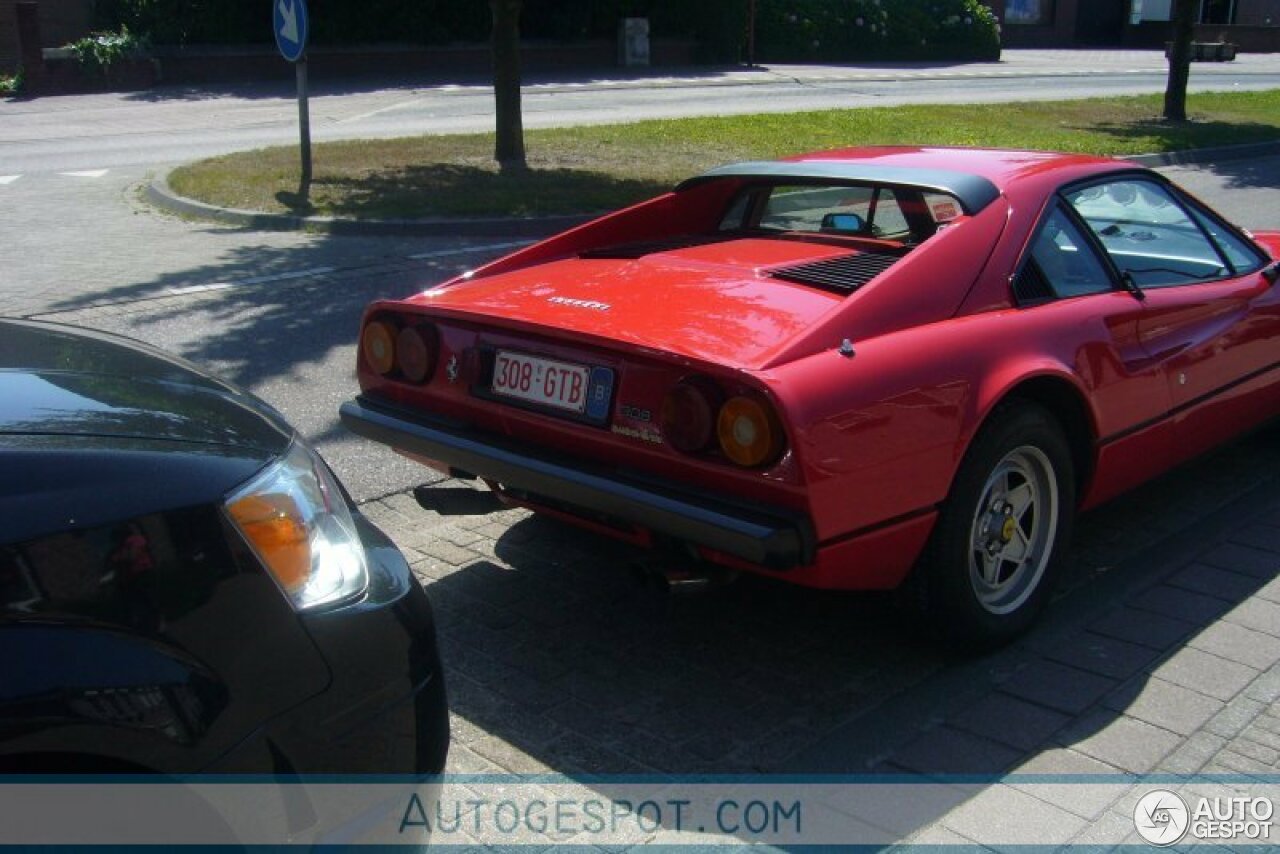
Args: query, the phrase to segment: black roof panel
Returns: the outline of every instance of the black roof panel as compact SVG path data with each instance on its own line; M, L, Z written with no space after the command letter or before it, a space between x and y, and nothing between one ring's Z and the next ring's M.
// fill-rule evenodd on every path
M720 178L754 178L768 180L818 181L827 180L860 184L871 184L913 188L951 195L957 199L966 214L974 215L1000 196L999 190L990 180L974 174L957 171L888 166L858 161L750 161L721 166L682 182L676 187L677 192Z

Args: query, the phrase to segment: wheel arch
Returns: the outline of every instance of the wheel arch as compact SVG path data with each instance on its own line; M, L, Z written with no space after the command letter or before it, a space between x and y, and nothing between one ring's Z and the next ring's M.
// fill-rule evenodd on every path
M1068 542L1080 489L1093 474L1095 423L1087 394L1075 376L1042 360L1033 368L986 375L990 381L970 400L974 405L959 451L946 502L940 506L937 522L922 561L914 575L909 595L918 609L948 635L977 649L986 649L1024 633L1047 601L1062 563L1061 543ZM1006 610L992 610L975 590L971 568L975 515L985 513L984 494L990 485L990 466L1017 446L1023 431L1036 425L1043 436L1044 417L1018 417L1018 408L1029 404L1041 409L1061 427L1062 440L1054 439L1055 455L1066 466L1062 454L1069 455L1074 476L1069 479L1071 499L1061 507L1053 530L1032 577L1013 590L1017 595Z
M1044 408L1057 420L1063 431L1070 449L1076 482L1076 497L1086 495L1095 470L1097 429L1095 415L1086 395L1077 378L1065 371L1043 371L1023 376L1001 388L999 392L988 396L973 430L969 431L963 452L956 459L961 460L977 436L997 410L1020 401L1031 402Z

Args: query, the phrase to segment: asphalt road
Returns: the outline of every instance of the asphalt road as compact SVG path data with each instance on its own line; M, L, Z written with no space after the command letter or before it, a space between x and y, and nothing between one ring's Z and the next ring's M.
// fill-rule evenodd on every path
M1168 74L1163 56L1152 51L1007 51L1002 62L955 65L845 66L775 66L765 69L693 70L649 76L530 76L524 88L524 122L531 128L694 116L930 103L990 103L1162 92ZM31 173L163 165L236 150L297 142L297 107L290 87L277 85L217 88L163 88L137 93L48 98L0 104L0 178ZM467 80L444 84L327 82L316 79L310 108L314 140L327 140L483 131L492 129L492 91L483 81ZM1234 91L1280 87L1280 55L1244 54L1234 63L1197 63L1191 72L1190 91Z

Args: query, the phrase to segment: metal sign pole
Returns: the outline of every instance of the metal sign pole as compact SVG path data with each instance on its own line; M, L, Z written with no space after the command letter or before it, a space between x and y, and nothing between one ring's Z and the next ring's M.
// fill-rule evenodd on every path
M304 55L295 63L296 71L300 134L301 158L301 173L300 194L305 198L308 193L312 178L312 158L309 113L307 61Z
M299 196L306 201L312 179L312 159L309 116L308 85L306 52L309 32L309 16L306 0L275 0L273 7L273 29L277 46L283 58L295 65L300 134L301 174Z

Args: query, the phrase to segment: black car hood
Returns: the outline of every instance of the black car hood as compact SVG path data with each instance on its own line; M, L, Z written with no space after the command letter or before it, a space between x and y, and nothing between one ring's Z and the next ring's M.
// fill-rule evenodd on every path
M175 357L135 341L101 333L22 321L0 320L0 434L150 439L252 449L278 456L287 446L293 432L284 420L256 397Z
M46 324L0 319L0 472L0 543L20 542L58 530L80 530L171 508L214 503L286 451L294 433L281 416L252 395L177 358L126 338Z

